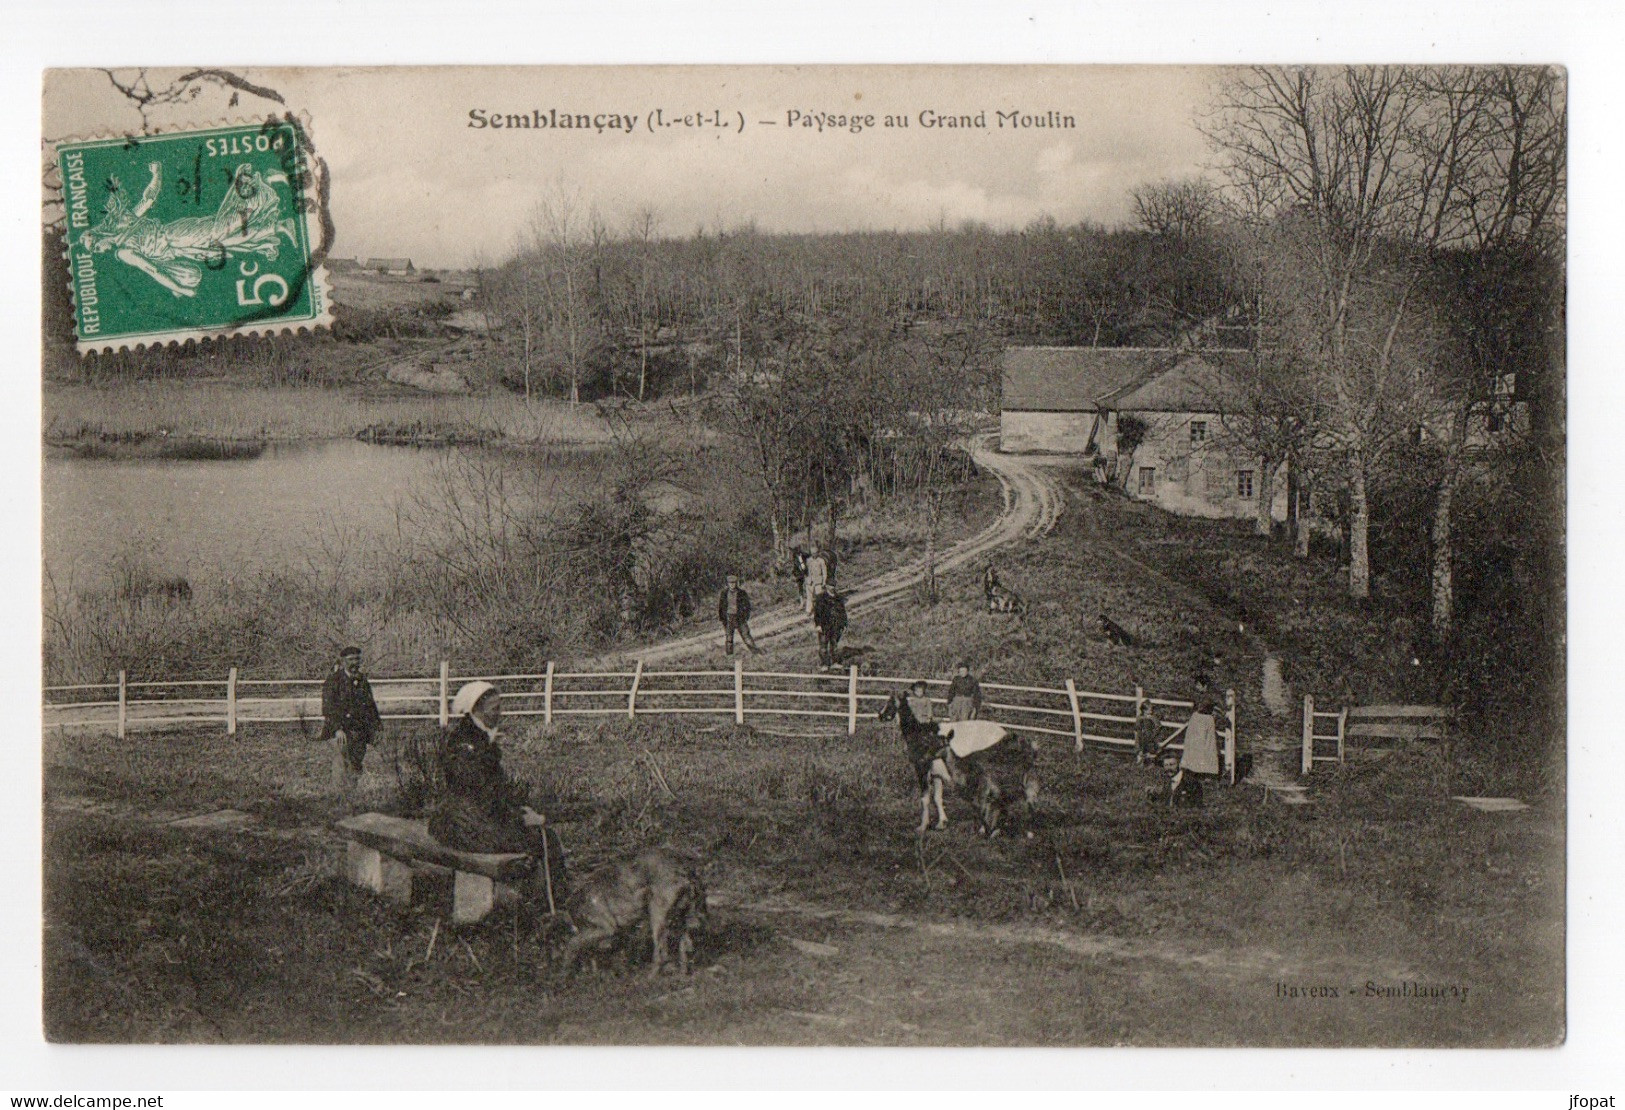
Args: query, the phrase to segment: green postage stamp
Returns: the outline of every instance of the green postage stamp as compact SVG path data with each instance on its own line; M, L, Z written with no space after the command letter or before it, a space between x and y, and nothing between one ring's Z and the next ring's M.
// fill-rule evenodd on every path
M64 142L56 149L66 211L66 245L80 353L197 339L315 327L331 323L329 297L321 264L330 236L306 126L292 117L158 134Z

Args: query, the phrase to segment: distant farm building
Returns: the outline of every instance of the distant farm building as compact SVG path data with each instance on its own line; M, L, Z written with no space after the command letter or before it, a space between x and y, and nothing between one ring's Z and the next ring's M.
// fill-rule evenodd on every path
M370 258L365 265L365 269L379 273L398 276L413 275L416 271L410 258Z
M352 271L361 267L358 259L351 257L328 257L325 261L326 267L331 271Z
M1161 348L1024 348L1005 350L1002 383L1001 450L1014 453L1057 453L1093 458L1097 477L1123 488L1129 495L1187 515L1249 518L1257 515L1261 461L1228 434L1223 414L1237 411L1237 377L1247 369L1252 355L1244 351ZM1143 442L1131 452L1120 442L1119 423L1131 415L1147 427ZM1287 508L1285 469L1277 475L1270 510L1275 519L1285 519Z

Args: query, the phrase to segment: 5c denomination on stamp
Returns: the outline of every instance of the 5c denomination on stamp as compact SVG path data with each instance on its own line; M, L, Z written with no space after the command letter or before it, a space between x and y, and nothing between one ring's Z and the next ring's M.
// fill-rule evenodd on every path
M303 124L292 117L151 135L64 142L57 147L67 219L67 248L79 351L85 352L330 324L330 300L321 266L327 246L314 159Z

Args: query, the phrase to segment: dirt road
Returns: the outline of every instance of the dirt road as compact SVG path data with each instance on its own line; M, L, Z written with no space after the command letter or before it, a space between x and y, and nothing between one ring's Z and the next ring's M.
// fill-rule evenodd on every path
M995 451L996 433L977 435L969 447L973 460L999 480L1004 501L1000 516L980 532L948 547L937 559L935 569L938 574L969 564L1002 547L1046 534L1055 526L1065 502L1064 491L1041 466L1033 461ZM845 594L849 617L857 617L897 603L923 578L926 569L924 557L861 583ZM814 628L801 607L791 603L761 611L750 623L758 643L780 642L795 637L813 638ZM686 657L716 648L720 635L714 628L703 632L675 638L627 653L627 658L653 663Z

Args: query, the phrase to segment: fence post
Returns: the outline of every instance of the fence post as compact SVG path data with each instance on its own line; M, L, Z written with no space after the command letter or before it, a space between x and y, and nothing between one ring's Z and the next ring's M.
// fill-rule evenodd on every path
M1302 734L1302 774L1307 775L1311 772L1313 759L1313 736L1314 700L1312 694L1305 694L1304 699Z
M449 661L441 660L439 668L438 712L438 720L441 728L446 728L449 723Z
M745 720L745 715L743 689L743 668L742 659L736 657L734 665L735 724L743 724Z
M852 664L849 671L848 712L848 735L855 735L858 709L858 685L859 673L857 664Z
M1074 730L1075 752L1081 753L1083 749L1082 720L1075 682L1072 678L1066 678L1065 685L1071 712Z
M1135 744L1136 760L1139 760L1140 728L1141 713L1145 710L1147 700L1142 686L1136 682L1135 689L1135 723L1133 727L1133 736ZM1154 735L1160 738L1161 726L1159 721Z
M546 666L544 681L544 724L551 724L553 719L553 695L555 668L555 661L549 660Z
M124 739L126 735L127 717L127 671L120 669L118 679L118 702L117 735L119 739Z
M1226 713L1228 721L1228 729L1224 757L1230 785L1234 786L1236 779L1236 759L1238 746L1237 733L1236 700L1234 688L1226 690Z
M1338 760L1340 764L1346 762L1345 753L1346 722L1348 710L1346 706L1339 712L1337 741L1338 749Z
M235 735L237 731L237 687L238 671L237 667L231 667L228 674L226 703L227 715L227 735Z
M636 664L629 694L628 709L628 719L635 718L635 707L637 694L641 683L644 665L643 660L639 659Z

